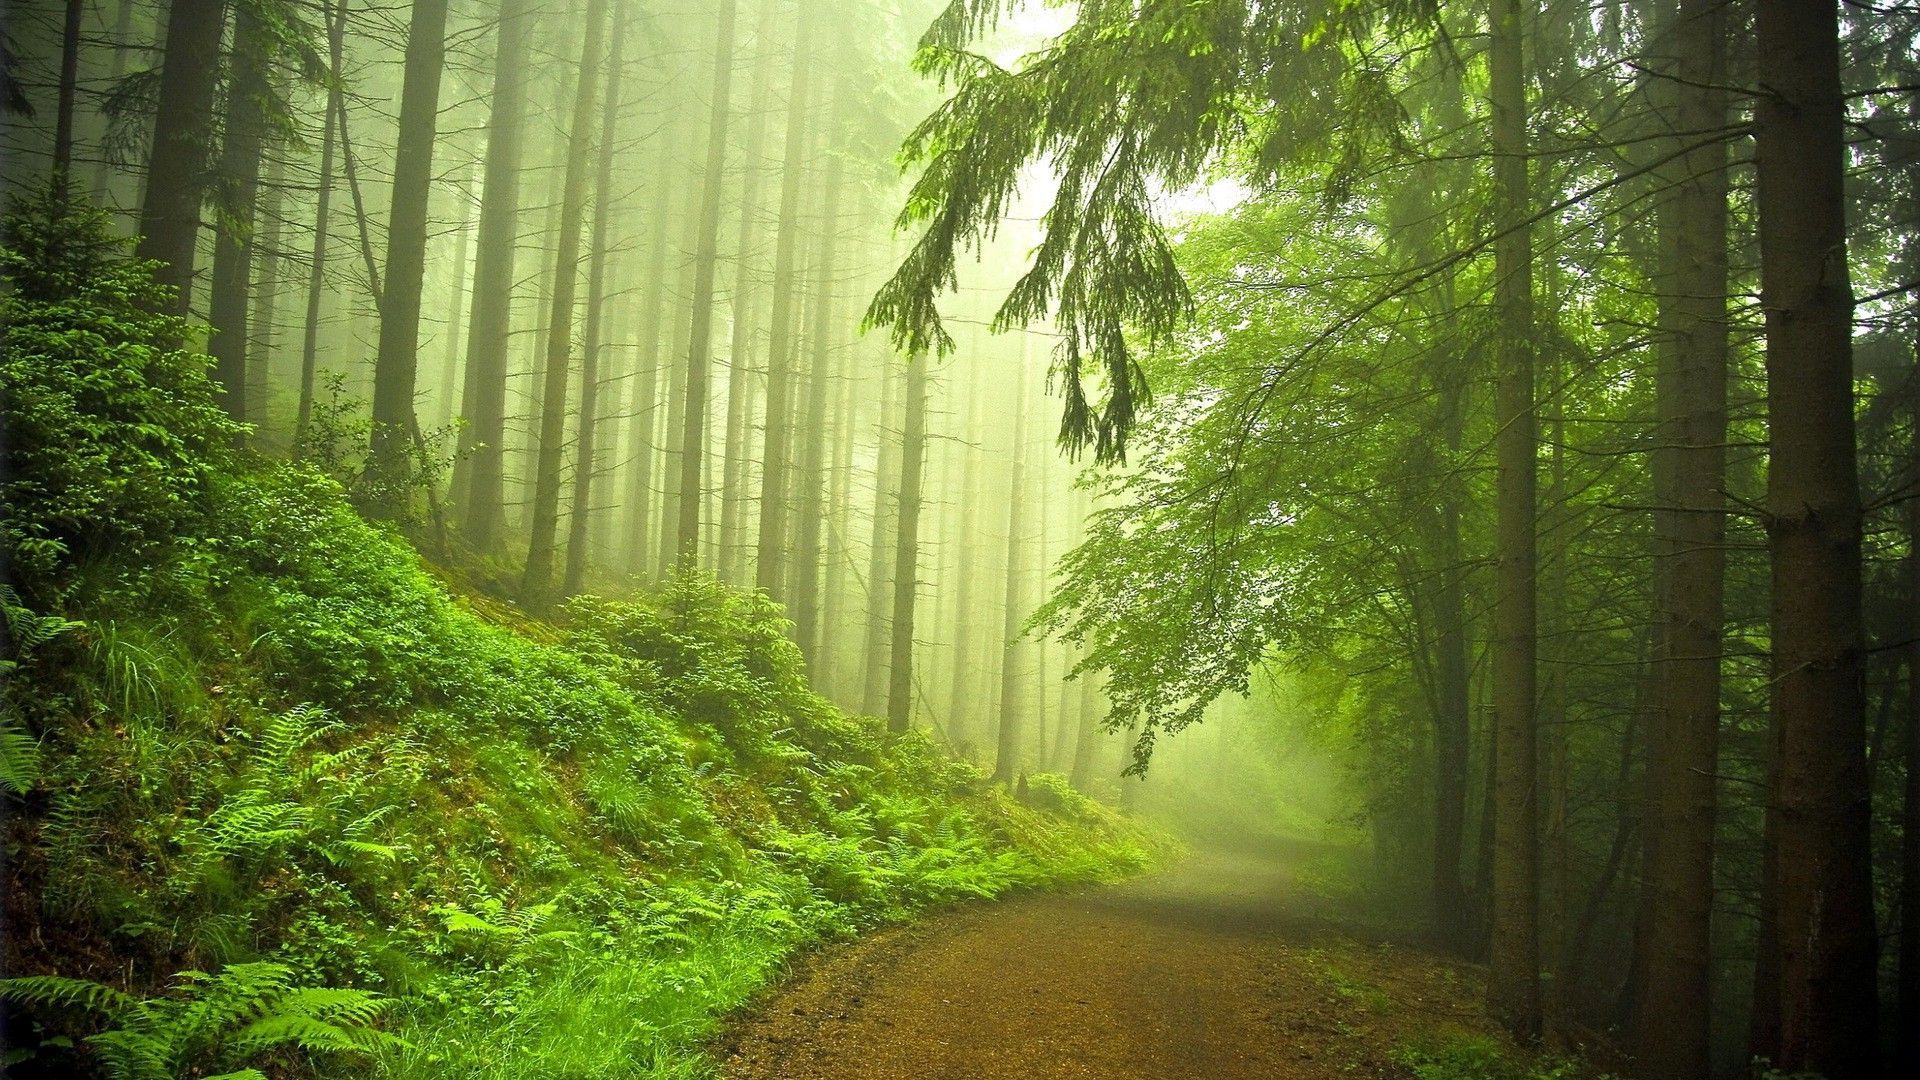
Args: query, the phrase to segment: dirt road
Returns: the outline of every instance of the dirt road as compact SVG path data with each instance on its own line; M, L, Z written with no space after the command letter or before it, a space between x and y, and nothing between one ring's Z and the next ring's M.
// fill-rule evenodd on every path
M716 1048L726 1076L759 1080L1025 1077L1286 1078L1409 1076L1393 1057L1414 1032L1488 1030L1470 974L1417 950L1378 942L1308 884L1321 850L1275 841L1252 851L1201 850L1171 870L1119 885L966 907L817 955L779 990L737 1020Z

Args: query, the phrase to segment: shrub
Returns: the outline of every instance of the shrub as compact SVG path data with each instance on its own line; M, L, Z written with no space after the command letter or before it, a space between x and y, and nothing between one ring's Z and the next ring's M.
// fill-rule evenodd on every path
M163 298L148 265L124 258L124 242L109 237L107 214L83 203L64 204L44 192L15 200L0 232L0 270L8 286L0 300L0 415L6 424L0 452L0 550L27 599L46 602L67 589L77 566L107 554L134 564L153 560L161 547L191 546L202 531L204 489L240 430L215 402L206 358L183 347L188 335L185 320L155 314Z

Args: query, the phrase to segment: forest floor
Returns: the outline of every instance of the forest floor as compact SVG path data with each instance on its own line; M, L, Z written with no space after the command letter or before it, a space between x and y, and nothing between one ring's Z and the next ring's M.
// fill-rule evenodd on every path
M1489 1055L1506 1054L1480 1004L1481 977L1473 968L1432 955L1370 920L1352 892L1324 887L1323 870L1339 853L1309 842L1270 840L1255 845L1201 846L1168 870L1122 884L963 906L815 954L735 1020L712 1048L726 1077L873 1080L999 1077L1234 1078L1408 1077L1442 1075L1422 1066L1456 1056L1463 1041Z

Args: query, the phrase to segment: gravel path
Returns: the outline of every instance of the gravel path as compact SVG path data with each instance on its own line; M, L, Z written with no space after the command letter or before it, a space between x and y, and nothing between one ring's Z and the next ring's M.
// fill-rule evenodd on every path
M1277 843L1259 851L1200 851L1170 871L1110 887L968 906L817 954L777 990L736 1020L714 1049L727 1077L769 1080L1022 1077L1237 1078L1405 1077L1391 1056L1412 1031L1485 1028L1471 974L1423 953L1366 939L1300 884L1298 870L1311 863L1315 849Z

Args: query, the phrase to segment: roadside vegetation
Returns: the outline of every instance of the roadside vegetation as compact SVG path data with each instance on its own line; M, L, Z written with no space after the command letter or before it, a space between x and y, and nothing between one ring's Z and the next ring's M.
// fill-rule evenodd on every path
M543 620L449 582L473 579L426 563L396 527L371 523L320 467L241 453L184 322L154 313L151 273L110 240L101 214L44 197L15 205L7 221L0 405L8 418L3 523L8 565L4 779L7 803L9 1064L25 1075L69 1075L82 1066L125 1077L232 1075L569 1076L696 1075L714 1019L767 981L795 951L935 904L1123 873L1148 861L1150 836L1062 783L1034 777L1024 805L920 733L888 734L882 721L839 711L813 691L777 605L691 572L646 595L577 598Z

